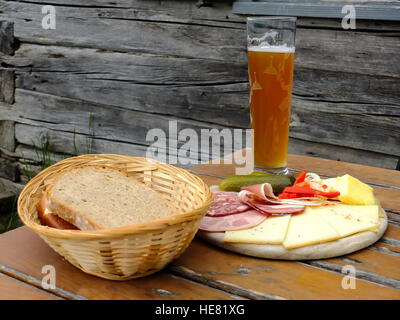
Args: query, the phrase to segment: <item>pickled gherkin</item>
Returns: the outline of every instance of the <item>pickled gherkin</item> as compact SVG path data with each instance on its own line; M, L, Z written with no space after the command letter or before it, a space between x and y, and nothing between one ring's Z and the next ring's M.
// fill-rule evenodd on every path
M292 175L274 174L270 174L258 172L253 172L246 175L239 175L228 177L221 181L219 185L219 189L225 191L240 191L242 187L252 185L267 183L271 184L274 193L277 194L281 193L285 187L291 186L295 182L295 177Z

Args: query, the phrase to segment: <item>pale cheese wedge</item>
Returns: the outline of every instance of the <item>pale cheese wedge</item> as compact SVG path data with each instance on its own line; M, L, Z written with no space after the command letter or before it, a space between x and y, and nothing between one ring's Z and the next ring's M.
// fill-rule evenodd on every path
M303 213L291 216L286 236L283 242L283 246L287 249L291 249L298 248L320 243L336 240L341 238L340 234L324 219L315 211L311 207L307 207Z
M347 174L346 175L339 177L327 179L323 180L324 184L331 188L333 190L339 191L340 193L338 200L346 204L361 205L371 205L376 204L374 195L373 188L357 179Z
M224 237L225 242L241 243L262 244L282 244L285 238L291 215L286 215L278 216L274 217L270 217L258 225L254 227L248 229L231 231L226 231Z
M313 211L317 213L335 229L339 233L341 237L345 237L357 233L365 231L378 231L379 225L379 216L380 208L376 205L356 205L334 204L336 205L325 206L313 208Z

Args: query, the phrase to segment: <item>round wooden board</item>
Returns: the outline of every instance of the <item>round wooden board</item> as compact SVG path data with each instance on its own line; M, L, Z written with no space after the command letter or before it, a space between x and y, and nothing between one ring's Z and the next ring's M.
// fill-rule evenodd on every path
M250 256L269 259L292 260L305 260L331 258L351 253L367 247L379 240L383 235L387 228L387 215L382 208L383 217L380 217L380 226L377 232L368 231L359 233L333 241L313 245L289 250L280 245L264 244L249 244L229 243L223 241L224 236L224 232L212 232L198 231L197 235L204 240L212 244L234 252Z

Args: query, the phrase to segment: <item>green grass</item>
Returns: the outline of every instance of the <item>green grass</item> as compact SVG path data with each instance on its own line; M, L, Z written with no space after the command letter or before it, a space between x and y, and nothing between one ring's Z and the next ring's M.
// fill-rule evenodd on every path
M47 137L39 147L32 141L39 164L39 171L44 169L55 163L55 160L52 152L51 151L50 143ZM17 208L17 198L16 196L12 208L13 208L11 214L5 216L1 224L2 229L0 232L6 232L16 228L22 226L23 224L18 215ZM21 168L22 174L28 178L28 181L34 177L38 173L32 167L32 166L28 164L23 168Z
M54 153L52 150L50 142L47 137L41 144L37 145L32 141L39 164L39 168L33 168L32 165L27 164L21 169L21 173L27 177L28 181L36 175L38 170L41 171L55 163ZM84 153L89 154L93 152L94 135L93 114L90 112L88 120L88 134L86 137L85 144L83 147L84 152L80 153L77 143L75 128L73 131L73 151L75 156ZM12 212L8 215L0 215L0 233L6 232L21 226L23 225L22 221L19 218L17 211L17 196L15 199Z
M93 150L94 131L93 120L93 114L91 113L89 114L88 125L88 134L86 138L86 154L91 154Z
M0 224L1 228L0 233L9 231L13 229L17 228L23 225L23 224L18 215L17 210L17 201L18 197L16 196L15 196L12 207L13 209L10 215L9 216L5 215L2 218Z

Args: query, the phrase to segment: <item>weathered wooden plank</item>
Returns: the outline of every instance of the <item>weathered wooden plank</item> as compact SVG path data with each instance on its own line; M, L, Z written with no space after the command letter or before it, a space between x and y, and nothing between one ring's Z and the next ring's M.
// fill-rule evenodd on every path
M65 75L50 73L37 75L36 79L30 76L21 85L38 91L51 93L53 97L46 95L47 99L41 98L42 103L50 99L60 105L59 115L62 115L61 106L69 101L83 106L99 104L117 107L118 110L135 110L150 113L170 115L181 118L187 118L227 126L248 127L249 120L246 83L219 85L170 86L147 84L133 84L128 81L86 80L78 75L70 75L70 85L65 85ZM94 100L86 103L76 100L88 98ZM17 91L17 100L22 102L21 91ZM53 96L56 93L73 99L69 99ZM86 94L81 89L75 90L86 86ZM31 80L36 83L28 84ZM60 88L60 81L64 82ZM30 98L36 100L40 98Z
M12 152L15 150L15 123L14 121L6 120L0 120L0 147L9 151Z
M89 71L98 69L109 59L113 59L110 54L105 61L98 57L98 61L94 65L89 62L86 70L79 69L72 71L70 67L77 68L75 61L84 61L81 50L66 50L70 52L78 51L77 55L73 60L71 65L66 65L56 72L31 72L21 75L21 85L27 88L47 92L53 92L58 91L61 95L79 99L88 99L97 102L112 104L119 106L126 106L126 100L134 101L131 108L147 111L160 112L167 107L173 115L188 116L205 120L210 118L210 114L203 109L210 109L210 99L214 98L213 104L217 104L221 107L221 98L215 95L217 85L210 87L189 86L198 79L186 78L189 88L173 86L169 88L173 102L160 92L166 89L158 81L150 79L151 69L142 78L129 80L129 74L121 72L121 68L117 68L113 76L104 77L103 72ZM313 140L333 144L344 144L349 147L391 154L394 146L399 145L398 126L397 116L400 109L394 105L355 104L349 103L339 105L334 103L314 101L298 98L294 98L294 120L304 120L296 124L290 134L294 137L309 140ZM242 116L239 112L244 110L247 98L247 90L244 83L221 85L224 94L232 94L237 97L236 104L229 103L234 99L229 99L222 108L211 108L217 112L211 119L216 122L224 121L223 125L230 125L245 126L249 119ZM327 72L326 78L320 79L319 83L324 83L325 93L319 92L317 87L313 92L304 90L304 86L313 86L314 82L309 79L304 80L305 85L301 85L294 90L315 99L337 99L336 91L345 92L341 97L345 101L355 95L368 90L364 88L349 94L347 90L341 89L347 84L333 85L328 85L332 80L332 72ZM48 55L57 61L64 55L59 53L66 49L57 49ZM235 108L240 109L233 113L236 117L227 123L226 118L226 112ZM66 69L71 70L69 76L71 85L64 86L66 74ZM383 137L376 136L372 141L369 133L374 130ZM348 135L354 140L343 138L343 129L350 131ZM360 114L364 119L362 125L358 125ZM170 71L176 67L173 61L169 67ZM48 66L44 65L36 68L47 70ZM367 101L371 99L368 93L363 99ZM382 80L373 82L381 87ZM371 87L371 82L367 81L364 86ZM397 82L393 83L393 89L397 90ZM107 87L109 90L99 90L99 87ZM321 106L320 111L316 114L315 109ZM241 87L240 91L235 91L234 87ZM78 89L83 87L87 88L84 92ZM204 80L208 79L210 75L205 74ZM340 77L338 73L334 73L333 77ZM348 87L354 79L350 77ZM199 96L203 98L199 101L195 99ZM374 94L380 94L378 88ZM337 127L336 123L345 123ZM105 73L109 74L109 70L105 69ZM207 90L215 91L207 94ZM332 121L333 116L339 118ZM382 145L381 141L389 141ZM308 127L305 121L310 122ZM296 108L299 104L301 109ZM199 106L201 102L205 104Z
M19 176L17 168L17 163L4 158L0 158L0 177L5 178L12 181L17 181Z
M296 57L295 64L296 68L301 68L305 72L309 69L317 69L342 72L380 76L400 77L400 68L397 64L397 59L396 52L399 52L400 42L398 36L389 36L385 34L369 32L358 32L358 29L351 32L347 32L343 30L327 30L303 28L299 27L296 31ZM392 63L397 65L390 68Z
M359 108L352 104L340 103L336 104L330 103L321 103L317 101L301 101L294 99L292 109L293 110L290 131L290 136L309 141L318 141L335 145L340 145L364 150L384 153L399 156L400 154L400 140L398 114L398 108L394 107L382 108L378 105L373 106L363 106ZM390 114L393 111L395 115Z
M5 180L7 179L0 178L0 192L11 192L15 194L19 194L23 188L24 187L22 184L18 183L11 182L10 180Z
M80 8L57 6L57 23L59 27L55 30L45 30L41 28L41 16L38 4L13 2L7 4L5 12L9 13L8 19L17 19L18 36L24 41L51 44L61 44L69 46L79 46L100 48L115 51L144 52L168 55L174 55L240 62L244 62L246 58L245 24L243 18L241 23L231 23L225 27L217 27L213 25L189 25L196 22L196 13L204 8L188 10L188 4L183 1L180 10L175 11L167 9L162 5L153 1L147 1L148 5L153 7L150 12L139 5L131 10L123 9L78 7ZM348 72L365 72L369 74L396 75L397 65L388 63L390 61L396 61L396 49L399 45L398 37L391 37L381 33L347 32L340 30L320 30L298 26L297 34L297 66L306 61L304 67L316 66L321 69L321 60L326 70L344 69ZM216 17L221 20L222 12L230 13L226 9L216 6L208 11L207 17L201 20L207 23ZM128 23L138 36L127 39L120 39L126 32ZM87 33L79 30L89 30L95 26L99 28L97 32ZM113 32L113 36L107 37L108 41L103 41L105 33ZM99 32L103 28L105 32Z
M10 268L36 279L42 279L43 275L41 271L44 265L52 265L56 268L57 289L73 293L77 298L98 299L136 299L140 300L153 299L196 299L200 300L211 299L221 300L238 298L220 290L216 290L194 282L172 275L165 271L159 272L150 276L129 281L112 281L99 278L86 274L63 259L35 234L26 227L22 227L0 236L0 250L2 254L0 258L0 263Z
M112 52L83 48L72 48L56 46L47 46L32 44L22 44L19 49L13 57L4 57L3 59L10 67L14 65L22 70L37 73L45 73L50 72L63 73L67 76L79 75L93 80L98 79L104 79L112 81L128 81L132 84L153 84L178 85L223 84L247 81L247 64L243 62L221 61L209 60L203 57L196 58L174 57L169 57L158 55L138 53L134 54Z
M400 21L371 20L357 20L356 26L357 32L379 32L384 34L387 36L394 36L398 34L400 30ZM342 23L341 19L311 18L301 17L297 21L297 25L306 28L328 29L343 30Z
M32 94L23 90L18 90L17 100L14 112L22 117L17 117L18 121L32 124L37 127L30 127L16 124L16 138L20 143L31 145L33 139L39 147L46 136L46 128L55 130L68 135L70 139L69 144L59 143L61 150L54 150L59 152L71 154L74 149L73 142L73 134L90 135L89 116L93 115L93 134L95 139L109 141L131 143L147 146L154 143L155 139L147 135L148 131L157 128L167 134L164 139L161 135L159 140L161 148L164 141L172 149L181 148L186 142L182 129L189 128L198 135L198 152L203 151L204 156L213 155L213 147L217 147L220 142L216 139L204 139L205 135L201 138L202 130L208 132L209 129L223 129L223 127L202 122L183 119L177 119L158 115L127 110L113 109L106 106L101 106L49 95L37 94ZM226 152L243 147L242 141L236 139L230 149L226 143L223 150ZM38 142L32 138L35 131L35 136L40 138ZM29 104L29 114L25 108ZM219 147L216 154L220 156ZM21 131L22 127L29 131ZM173 131L176 124L176 132ZM79 143L83 143L81 137Z
M73 154L73 132L87 135L89 131L89 115L93 114L96 125L94 129L96 138L132 143L142 145L147 145L151 143L145 139L147 131L155 127L162 128L167 134L169 130L165 118L155 115L134 112L129 110L111 109L107 106L101 106L64 98L17 89L17 102L14 107L14 113L19 122L31 123L36 126L43 126L56 130L68 131L70 140L66 145L64 140L60 145L68 151L58 150L59 152ZM296 112L296 101L294 101L294 109L292 125L292 135L297 136L302 135L307 139L313 139L320 142L328 140L334 144L340 143L354 147L362 146L360 142L353 142L352 137L359 137L364 130L363 136L369 137L369 130L373 130L376 121L380 124L381 128L377 133L377 138L369 141L364 148L368 150L384 148L380 142L387 141L392 136L396 137L396 129L389 120L384 124L384 116L376 115L377 120L363 121L361 128L357 120L372 111L365 107L358 111L355 106L336 108L336 113L332 113L329 103L322 109L323 104L315 102L307 102L307 107L303 113ZM190 128L197 130L213 128L224 128L209 123L193 122L186 120L180 120L179 129ZM334 145L320 155L337 159L340 155L342 160L352 160L351 154L347 154L347 149L342 149L340 154ZM335 121L341 117L345 117L347 122L352 121L356 123L354 130L347 129L342 131L328 120L331 115L335 117ZM387 157L383 154L377 154L368 152L355 152L353 157L362 156L371 158L374 165L382 165L381 157ZM300 144L301 140L294 139L291 149L301 154L307 153L310 149L303 148L305 142ZM21 143L32 145L32 138L26 133ZM378 107L374 111L391 114L391 109L382 107L380 112ZM391 160L392 168L396 166L396 158L388 156ZM317 116L312 109L317 107L321 109ZM82 135L80 143L85 144L86 137ZM391 143L384 151L391 153ZM320 123L313 123L317 117L321 118ZM388 126L395 129L384 130ZM235 149L245 146L235 145ZM365 161L360 157L357 161ZM17 117L19 113L23 118ZM350 141L341 142L346 139ZM375 116L365 116L370 118ZM178 145L182 145L181 141Z
M323 143L316 141L307 141L290 137L289 142L289 154L304 155L319 158L362 164L370 166L379 167L390 169L395 169L399 160L398 157L385 154L362 150L341 146Z
M98 53L90 49L69 49L57 47L23 46L20 59L32 52L36 52L30 62L25 61L26 65L36 65L20 75L20 85L25 88L50 93L57 91L64 96L123 107L127 105L126 101L132 101L128 108L171 114L203 120L210 119L210 114L203 111L208 108L215 112L211 121L226 125L247 126L249 121L240 112L246 110L247 96L245 73L246 68L237 68L231 65L237 72L225 74L221 71L215 80L214 74L215 64L203 64L195 60L170 59L148 56L136 56L121 54ZM357 86L353 84L352 90L346 90L355 80L353 75L345 81L338 81L343 76L338 72L310 71L320 81L313 81L311 76L305 77L300 69L296 74L296 80L294 106L294 120L304 119L291 132L293 137L339 145L344 144L349 147L391 154L393 147L399 145L398 124L397 117L400 113L398 105L384 105L398 99L397 80L368 79ZM374 130L383 135L372 140L368 133ZM219 84L226 100L215 94ZM343 138L343 129L352 130L348 135L354 139ZM339 104L319 101L328 99L346 102ZM388 96L386 92L391 85L396 94ZM355 99L364 100L363 104L347 103ZM368 103L376 98L381 100L379 105ZM237 108L237 112L233 112L227 121L226 113ZM176 67L183 62L182 72L177 72ZM359 115L364 117L363 125L359 126ZM171 92L166 100L161 91ZM70 85L63 86L68 75ZM210 108L210 104L216 104L221 108ZM303 125L304 120L310 122L308 127ZM237 98L235 102L230 98L232 94ZM107 90L99 90L99 87L107 87ZM203 76L192 76L192 74L201 74ZM162 76L154 77L155 72ZM200 68L196 69L195 64L199 64ZM330 117L341 117L334 120ZM389 139L388 143L380 143ZM345 125L337 126L338 122ZM314 112L318 107L319 113ZM201 96L200 101L195 98ZM228 66L223 65L222 70ZM48 59L42 59L47 55Z
M0 53L7 54L5 55L10 55L14 54L15 45L16 43L14 37L14 26L13 22L7 21L0 21Z
M4 102L10 104L14 103L15 82L15 76L14 71L10 70L6 70L2 68L0 68L0 102Z
M206 25L233 26L238 23L244 23L244 19L236 15L232 14L232 0L220 0L212 4L212 6L201 6L194 2L190 1L168 1L164 2L144 0L124 0L116 2L111 2L107 0L89 0L84 2L77 0L38 0L29 2L39 4L52 4L58 6L68 5L78 8L85 8L97 9L93 12L100 12L99 17L108 18L131 19L157 21L198 24Z
M16 153L20 158L20 162L26 162L23 160L32 160L36 163L42 163L43 159L42 153L45 152L50 157L52 162L59 161L68 157L76 155L75 150L74 141L80 154L89 153L85 150L86 146L86 135L68 133L35 127L36 126L25 126L21 125L19 133L22 137L19 141L27 143L29 145L19 144L16 149ZM141 145L133 143L115 141L100 139L95 137L93 140L93 147L90 153L106 153L119 154L152 158L152 154L147 154L148 146ZM201 163L202 160L198 154L194 156L190 155L179 155L179 158L176 158L177 150L172 148L167 150L160 148L159 152L164 152L170 164L180 167L186 167ZM43 140L43 134L45 134L46 139L49 143L50 150L43 151L39 143L34 142ZM28 162L22 165L24 169L21 173L25 175L24 170L37 172L35 165ZM207 154L207 159L212 156ZM155 160L160 160L157 156Z
M391 6L377 2L361 3L358 1L351 2L327 1L299 1L287 2L283 5L281 2L263 1L258 2L250 1L235 1L233 8L233 12L238 14L261 15L286 16L312 17L331 18L343 18L346 14L341 12L344 5L349 4L353 5L356 9L358 19L394 20L399 22L400 18L400 8L395 1Z
M246 79L239 80L232 82L209 84L198 84L188 83L187 85L177 84L142 83L132 80L122 80L98 76L92 76L85 71L81 74L52 71L47 72L18 72L19 84L20 88L52 94L56 92L70 98L83 99L98 103L104 102L115 106L127 105L127 101L132 101L131 105L135 107L148 104L150 110L154 110L156 105L169 103L171 108L172 103L179 103L187 109L204 108L212 109L215 105L222 108L229 108L230 103L237 108L244 110L248 104L248 92ZM386 105L394 110L399 109L398 104L399 95L397 78L349 74L344 78L342 72L337 72L318 70L309 70L303 73L301 69L296 69L295 74L295 79L293 92L295 97L302 99L312 99L333 109L341 103L358 103L370 107L374 105L377 110L380 105ZM234 120L243 126L244 120L240 121L237 116ZM67 78L69 86L63 86ZM191 114L187 111L183 116ZM79 89L85 87L87 91ZM225 119L225 122L233 122ZM221 115L218 119L221 122Z
M339 103L357 103L386 104L398 106L398 79L391 77L382 77L378 76L349 73L344 76L344 72L329 71L312 69L302 72L301 68L295 68L293 93L298 96L312 98L316 100Z
M347 32L340 30L325 30L299 27L297 31L296 54L296 68L313 69L321 69L329 71L339 71L350 73L399 77L400 67L398 67L396 54L400 45L397 37L391 37L381 33ZM232 64L232 68L238 68L235 64L243 64L240 68L240 75L246 63L245 36L246 31L244 27L234 40L227 38L232 30L228 28L218 29L209 33L216 33L210 37L218 38L220 43L218 47L228 53L234 51L241 51L239 59L223 59L224 63ZM201 58L207 61L214 59L220 60L212 52L216 48L210 47L208 53L204 51L194 52L189 58ZM147 39L148 51L156 55L165 54L163 49L152 49L151 44L159 40ZM202 36L194 33L190 40L195 47L204 41ZM42 63L38 58L44 55L36 54L33 49L29 54L30 59L35 60L32 66ZM174 39L170 39L170 43L164 46L168 47L175 47ZM119 19L114 24L109 28L118 28ZM6 61L14 62L16 58L10 57ZM24 50L20 50L19 56L24 57ZM203 29L213 28L204 26ZM70 47L74 44L65 44ZM83 24L81 28L87 28ZM30 43L33 39L27 39ZM59 64L64 60L58 60ZM236 70L228 70L233 73ZM126 40L120 38L121 42ZM123 55L119 56L124 59Z
M240 47L233 45L244 34L242 29L229 28L223 39L219 33L221 27L213 26L205 29L203 25L149 21L121 19L102 18L98 8L61 6L57 6L57 28L53 30L44 30L40 24L43 17L40 10L41 4L14 2L7 2L4 6L0 19L15 21L15 35L23 42L35 42L47 44L57 44L96 48L114 51L131 52L143 52L175 56L184 56L188 57L207 56L211 59L222 60L240 61L245 55L245 40ZM132 35L133 29L136 36L122 40L120 37L124 35ZM133 18L135 10L131 11Z
M148 112L168 114L200 120L219 122L227 125L234 124L242 127L247 125L248 119L240 114L246 110L247 102L247 79L241 80L247 73L247 68L244 64L227 63L207 61L203 59L180 59L149 55L138 55L114 53L100 53L92 49L73 49L58 47L51 47L24 45L17 54L20 58L19 65L27 65L26 72L18 69L20 87L30 88L38 91L52 93L56 92L62 96L130 109ZM236 101L238 90L242 91L243 96ZM67 78L68 85L59 87L61 78L64 84ZM218 103L217 109L213 106ZM231 117L226 117L227 112Z
M35 72L65 72L68 76L76 74L93 79L102 79L120 81L128 81L132 83L173 84L223 84L247 81L247 61L244 56L241 62L209 60L207 55L189 59L146 54L130 54L103 52L92 49L76 48L74 49L56 46L47 46L24 44L17 52L15 56L2 58L8 65L21 67L26 66L26 71ZM370 34L357 35L335 31L307 30L298 30L300 37L296 55L296 67L295 92L308 96L324 99L328 89L321 84L317 89L312 89L318 82L309 88L303 79L302 73L310 73L309 77L335 77L336 72L346 72L353 82L355 78L360 82L364 82L369 78L371 83L378 76L392 77L396 78L400 77L400 68L397 63L397 52L400 46L399 41L394 37L379 37L371 38ZM337 91L335 97L331 97L332 101L349 100L349 89L342 93ZM381 93L382 96L389 95L390 90L388 86L383 93L381 87L374 96ZM364 94L370 94L361 83L359 86ZM357 74L363 74L371 77L363 77ZM341 54L346 49L346 55ZM364 43L371 43L367 47ZM380 100L380 104L386 101ZM322 70L326 72L317 73ZM362 101L363 96L358 100ZM336 57L340 54L341 58Z
M111 3L107 0L88 0L83 3L78 0L37 0L33 3L40 4L52 4L58 6L66 5L73 6L80 8L89 7L97 9L101 16L106 18L133 19L195 24L239 27L245 23L245 17L232 13L232 0L226 0L214 1L211 6L199 6L196 2L190 1L168 1L164 2L144 0L123 0ZM357 25L357 31L365 30L372 31L376 30L383 31L400 31L400 23L395 21L358 20ZM314 17L310 18L298 18L297 25L303 27L335 29L342 29L341 19L323 19Z

